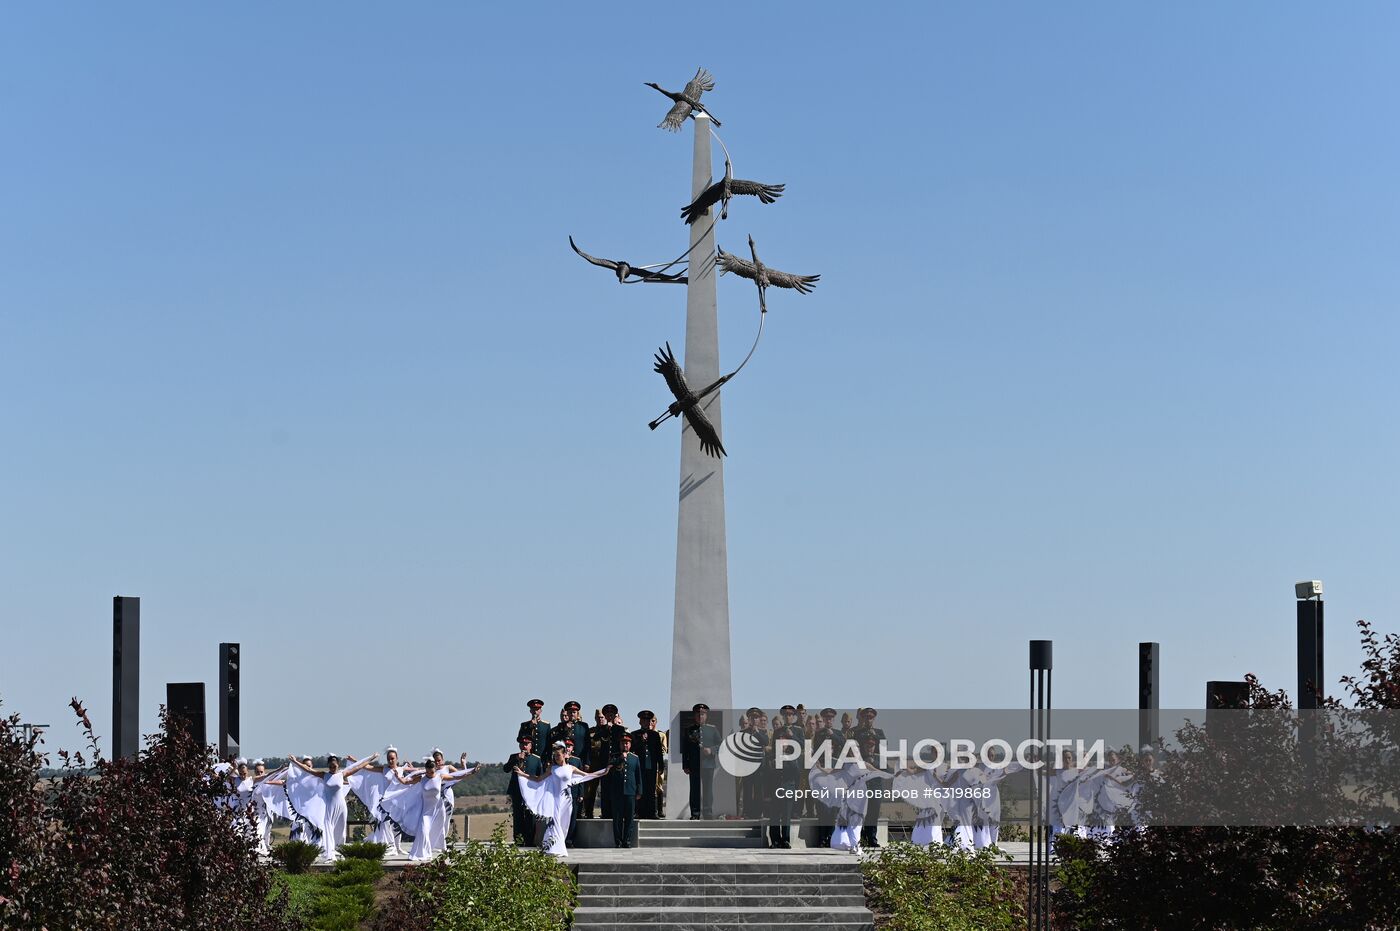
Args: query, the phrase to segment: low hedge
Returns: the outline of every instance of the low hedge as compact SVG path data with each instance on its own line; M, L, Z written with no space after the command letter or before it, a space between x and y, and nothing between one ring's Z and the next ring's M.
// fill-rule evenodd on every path
M273 847L271 853L272 858L289 874L298 874L305 873L310 866L320 855L322 851L320 846L297 840L277 844Z
M355 931L374 911L375 883L385 875L381 862L352 857L339 860L329 872L283 875L278 882L289 892L288 908L310 931Z
M375 931L402 931L403 927L433 931L562 931L568 927L577 899L576 883L571 870L560 861L537 850L519 848L506 840L504 823L497 826L489 842L468 841L463 849L452 850L422 865L406 869L395 888L396 895L381 906L371 926Z
M861 861L870 906L884 919L879 926L890 931L1015 931L1025 926L1025 886L1018 883L1009 870L998 867L998 860L1010 858L986 849L971 853L941 845L925 848L898 841L880 849L878 854Z
M384 843L366 842L353 842L342 844L338 849L339 856L347 858L376 861L382 861L387 848Z

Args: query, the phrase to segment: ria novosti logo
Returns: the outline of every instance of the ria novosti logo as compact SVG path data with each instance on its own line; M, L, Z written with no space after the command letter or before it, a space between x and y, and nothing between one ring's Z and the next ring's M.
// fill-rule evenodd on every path
M918 741L911 746L907 740L881 741L875 760L881 767L935 769L944 766L956 770L978 767L999 770L1018 764L1017 768L1035 771L1043 767L1047 759L1058 760L1062 754L1068 753L1077 767L1103 767L1106 748L1103 738L1087 743L1082 739L1057 738L1024 740L1014 747L1007 741L993 738L978 746L972 739L948 740L946 753L943 742L930 739ZM791 763L810 770L813 766L839 768L849 763L864 765L868 762L855 741L846 741L838 751L829 746L819 748L809 743L785 738L775 741L770 764L780 769ZM721 769L730 775L741 778L753 775L764 763L767 746L758 736L743 731L727 735L718 749L718 762Z
M718 764L728 774L741 778L753 775L760 767L764 758L764 744L753 734L742 731L728 735L718 749Z

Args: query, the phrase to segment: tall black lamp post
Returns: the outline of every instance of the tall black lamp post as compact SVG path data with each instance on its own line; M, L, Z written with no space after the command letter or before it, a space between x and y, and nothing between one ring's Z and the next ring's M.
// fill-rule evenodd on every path
M1032 640L1029 645L1030 693L1030 739L1040 741L1039 767L1032 771L1029 871L1027 925L1028 931L1049 931L1049 894L1048 755L1044 750L1051 726L1052 690L1052 640Z

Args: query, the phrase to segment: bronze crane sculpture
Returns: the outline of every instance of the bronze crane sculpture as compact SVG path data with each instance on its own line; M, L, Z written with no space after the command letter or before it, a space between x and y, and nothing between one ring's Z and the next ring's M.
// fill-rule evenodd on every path
M650 270L651 266L635 266L623 260L602 259L591 255L578 248L570 236L569 241L573 251L594 265L612 270L620 283L633 284L641 282L650 283L670 283L685 284L688 280L685 274L669 274ZM630 276L636 276L638 281L627 281Z
M755 281L759 291L761 313L766 313L766 290L770 285L795 290L801 293L810 293L816 282L820 279L820 275L797 275L780 271L764 265L757 257L754 241L751 234L748 239L753 259L752 263L718 248L717 260L724 274L731 272L742 277Z
M715 86L713 76L703 68L699 68L693 78L688 82L680 93L669 91L652 82L644 82L645 86L650 86L672 100L674 104L658 127L674 132L678 132L687 117L694 117L695 112L703 113L711 119L715 126L721 126L720 121L699 101L703 92L713 90Z
M706 214L707 209L716 203L721 203L721 219L727 219L728 202L735 195L757 196L762 204L770 204L780 197L785 188L785 184L765 184L758 182L733 178L731 160L726 155L725 162L725 174L722 180L711 185L704 191L689 205L681 210L681 214L687 225L691 225Z
M671 417L682 416L694 431L703 451L711 457L718 458L726 455L717 431L700 406L700 402L730 379L734 373L723 376L697 394L690 389L685 380L683 371L677 362L667 341L664 349L659 350L655 356L654 371L662 375L676 400L668 406L666 412L648 425L653 431L662 423Z

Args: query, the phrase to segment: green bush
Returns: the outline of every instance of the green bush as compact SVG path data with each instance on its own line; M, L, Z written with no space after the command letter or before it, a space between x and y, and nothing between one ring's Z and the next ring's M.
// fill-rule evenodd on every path
M305 872L321 853L320 846L300 841L288 841L274 846L271 853L272 857L288 874L300 874Z
M326 885L341 887L359 884L373 885L384 873L383 864L377 861L350 858L338 860L332 872L325 876Z
M352 842L343 844L338 851L341 857L374 861L381 861L387 848L385 844L374 842Z
M396 931L408 927L446 931L560 931L567 928L578 896L572 871L560 861L537 850L519 849L506 840L504 823L497 826L489 842L468 841L463 849L451 851L421 866L406 869L394 897L379 910L372 927L378 931Z
M280 876L279 885L288 890L288 908L300 921L304 927L313 931L355 931L372 912L374 905L374 883L383 876L382 863L353 858L339 860L331 872Z
M297 919L297 927L303 926L313 913L315 902L319 894L320 878L317 874L306 873L295 875L283 873L276 877L273 888L269 895L270 899L285 890L287 897L286 907L289 913Z
M881 849L877 855L861 862L868 895L872 907L884 917L881 927L892 931L1013 931L1025 925L1025 887L1019 887L1009 872L998 866L998 859L1010 859L985 849L972 854L937 844L928 849L898 842Z
M374 891L371 885L361 883L340 887L332 886L327 880L320 887L308 925L313 931L355 931L363 920L370 916L374 905Z

